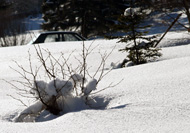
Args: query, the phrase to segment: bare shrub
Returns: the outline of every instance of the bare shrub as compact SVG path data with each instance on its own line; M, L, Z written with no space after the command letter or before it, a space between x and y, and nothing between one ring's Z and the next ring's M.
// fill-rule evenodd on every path
M11 36L4 36L0 38L0 46L3 47L16 46L28 44L26 43L28 42L26 36L28 35L26 34L21 34L19 35L15 34Z
M62 52L59 58L54 57L49 50L40 49L39 45L35 46L36 53L41 65L34 68L32 65L32 62L30 52L29 53L29 70L20 65L16 62L20 70L13 69L20 74L23 80L19 81L14 81L24 86L23 88L29 88L27 89L21 89L16 86L13 82L7 82L16 88L19 92L18 94L24 97L36 99L35 103L28 107L23 111L20 114L16 119L16 122L28 122L35 121L38 116L40 116L40 113L45 110L50 112L51 114L58 115L69 112L89 108L93 108L97 103L93 97L93 95L98 93L108 88L115 87L118 83L114 84L110 83L107 87L97 90L96 89L98 85L101 81L110 71L110 70L105 71L105 64L107 59L112 52L108 53L101 54L101 61L98 67L96 72L92 74L89 73L89 67L87 63L87 59L88 57L94 49L91 44L89 47L85 47L84 41L83 46L82 53L80 57L75 57L79 64L77 67L73 67L69 62L72 55L72 52L67 58ZM41 80L40 70L45 71L45 74L49 81ZM22 100L16 99L22 102L22 104L26 105Z

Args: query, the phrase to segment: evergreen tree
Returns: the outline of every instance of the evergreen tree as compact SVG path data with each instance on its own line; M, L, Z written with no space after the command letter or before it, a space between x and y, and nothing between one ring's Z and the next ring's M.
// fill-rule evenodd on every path
M66 0L58 0L50 1L44 0L42 7L42 9L44 16L45 23L43 25L43 29L48 30L60 30L58 29L64 30L73 29L79 31L85 37L87 37L95 35L101 35L106 33L110 31L111 30L110 25L114 23L114 21L116 14L121 14L120 9L126 9L122 7L124 4L123 0L120 0L116 2L115 0Z
M92 35L102 34L103 33L107 30L106 27L108 22L105 10L106 7L107 9L106 1L104 0L72 0L74 1L73 4L74 4L73 7L75 7L74 10L74 15L77 16L76 26L80 28L81 32L81 34L85 37Z
M42 7L42 10L44 14L44 18L45 22L43 25L43 29L48 30L57 30L61 29L63 30L71 28L74 28L75 30L79 30L84 37L86 37L90 35L91 34L97 34L97 31L101 31L103 32L105 27L104 18L102 12L104 6L104 2L102 1L92 0L94 1L86 0L65 0L59 1L61 0L57 0L50 2L44 0Z
M157 39L156 41L156 36L146 37L145 35L149 32L144 30L150 27L150 25L146 25L144 22L144 21L146 17L146 12L144 12L143 8L140 8L138 3L131 1L131 7L126 9L124 15L121 15L118 19L117 23L114 27L115 30L120 31L121 31L127 34L126 36L118 36L115 38L120 38L120 42L128 43L127 44L127 46L123 49L120 50L123 51L128 52L127 58L131 61L136 65L148 62L151 58L155 59L160 56L161 56L161 53L159 53L159 49L158 48L154 48L155 43L156 45ZM137 3L138 7L137 9L136 5Z
M4 0L0 0L0 11L3 10L5 10L10 7L12 3L8 1Z
M49 1L51 0L43 0L42 8L43 18L45 22L43 23L42 28L45 30L58 30L58 29L60 26L60 22L62 18L61 17L60 19L61 15L59 15L61 11L60 8L62 3L64 3L64 1L55 0Z
M129 3L124 0L116 0L118 1L114 0L107 0L107 8L104 10L106 15L105 14L107 21L108 19L107 27L109 27L109 30L106 32L114 32L113 24L114 25L116 22L117 24L117 19L119 15L120 17L121 13L122 15L124 11L128 6L129 8Z

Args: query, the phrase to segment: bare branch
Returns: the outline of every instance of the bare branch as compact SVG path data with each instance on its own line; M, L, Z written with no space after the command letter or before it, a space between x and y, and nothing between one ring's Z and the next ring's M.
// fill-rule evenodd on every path
M16 98L11 95L7 95L14 99L18 101L24 105L25 107L29 107L20 99Z
M112 88L120 84L124 79L122 79L122 80L115 84L112 83L114 82L111 83L106 87L102 89L100 89L100 90L93 93L90 93L90 95L93 95L103 91L109 88Z
M49 56L48 55L47 59L44 60L44 58L40 47L38 44L38 48L35 46L34 46L37 54L44 68L47 73L49 78L51 79L52 76L55 80L56 76L54 74L49 71L47 65L46 64L46 60L47 60Z

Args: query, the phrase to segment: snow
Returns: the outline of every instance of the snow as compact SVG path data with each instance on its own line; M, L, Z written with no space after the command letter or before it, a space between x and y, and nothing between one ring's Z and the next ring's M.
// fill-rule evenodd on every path
M15 118L15 121L20 122L23 120L25 122L35 122L35 115L38 115L38 111L39 113L43 107L43 104L39 101L35 103L24 110L19 114L23 114L24 115L19 115L19 117ZM35 114L33 116L31 115L27 115L30 114Z
M71 81L73 84L77 84L78 82L82 82L82 80L83 76L79 74L75 74L71 75Z
M107 76L103 80L97 89L103 88L112 82L116 82L122 79L124 79L120 84L112 88L107 89L99 94L102 98L109 99L109 103L104 110L100 110L90 109L67 113L53 120L47 116L43 123L17 123L11 122L11 118L18 112L24 109L18 101L14 100L10 97L6 96L7 94L16 95L16 90L10 88L8 84L0 81L2 86L0 90L1 92L1 115L0 132L52 132L108 132L184 132L189 132L190 128L190 119L189 121L190 109L189 102L190 95L189 91L190 85L190 74L189 76L190 68L189 69L190 61L190 52L189 54L190 46L188 45L182 45L184 46L168 47L162 49L163 56L159 61L142 65L119 69L115 69ZM14 66L12 62L11 63L12 58L16 59L22 64L27 66L27 62L25 62L25 58L18 58L21 56L27 56L27 52L19 53L20 49L26 52L29 46L19 46L21 47L4 48L0 49L1 53L1 62L2 70L10 65ZM8 80L11 79L16 79L18 75L13 72L9 69L7 69L6 73L2 71L1 78ZM116 49L112 54L110 58L119 60L121 55ZM60 50L62 44L57 44L53 51ZM90 63L96 64L98 61L91 57ZM64 47L65 51L71 51L71 47ZM4 58L5 52L9 55L6 61ZM80 110L81 106L75 106L76 110ZM76 98L78 102L76 105L80 105L80 100ZM108 41L110 45L106 48L109 49L112 41ZM53 48L50 43L47 47ZM112 47L115 43L113 41ZM4 63L8 61L8 64Z
M116 83L116 84L122 80L118 85L91 96L96 100L98 109L91 109L85 106L82 97L68 97L66 104L69 106L66 106L65 114L58 117L50 114L44 110L35 123L17 123L13 122L16 116L18 116L21 112L28 111L38 112L39 107L42 107L41 103L34 104L25 97L21 97L17 95L17 90L13 89L11 85L0 79L0 90L0 133L44 133L61 132L70 133L75 132L79 133L96 132L111 132L116 133L120 132L139 133L143 132L158 133L189 133L190 129L190 91L190 45L189 34L185 31L173 31L168 33L159 46L161 47L163 56L155 62L151 62L146 64L118 69L113 69L109 74L104 77L97 87L95 88L96 80L92 79L86 87L87 94L92 90L95 92L110 85L110 83ZM4 48L0 48L0 74L1 74L0 78L8 81L20 79L20 75L8 66L16 69L18 68L14 61L16 61L25 68L29 68L28 55L29 50L31 54L32 66L38 66L39 62L35 53L35 48L31 45L24 46L20 46ZM87 59L90 73L95 73L100 62L100 57L99 52L108 52L115 48L106 62L106 70L111 68L110 64L113 63L119 64L126 57L126 53L119 52L118 50L126 46L121 43L116 43L118 40L96 40L92 45L98 47L91 53ZM71 57L69 62L76 67L78 66L75 59L77 57L81 54L82 46L82 42L68 42L64 43L60 43L40 44L41 48L50 50L53 55L59 59L61 51L65 56L69 56L73 51L73 57ZM41 78L38 82L39 88L45 89L49 84L51 87L52 81L46 82L43 78L43 72L38 72L41 74ZM18 101L8 95L18 98L26 103L29 103L31 110L24 110L27 108ZM56 79L57 86L62 86L65 82L60 79ZM82 76L77 74L75 74L72 79L80 81ZM85 44L87 46L91 45L92 41L86 41ZM49 94L53 95L56 93L46 90ZM27 121L32 121L33 117L29 117ZM22 85L18 85L19 89L23 87Z
M42 14L38 14L35 16L30 16L24 19L23 24L25 24L28 31L33 30L39 30L41 27L41 25L44 21L42 17Z
M159 47L166 47L177 46L181 45L188 44L190 43L190 39L188 38L190 38L190 34L187 32L182 31L178 31L176 32L170 32L167 34L166 35L159 45Z
M58 83L59 82L59 80L55 80L56 81L53 80L48 84L48 87L45 89L48 95L50 96L56 96L57 95L57 91L56 90L57 88L55 88L55 86L57 87L56 85L60 83ZM56 85L53 84L56 84ZM62 89L60 88L60 89ZM59 88L59 87L58 88Z
M68 81L60 81L58 85L57 84L58 87L56 88L60 88L62 95L67 95L71 93L73 89L73 85L72 82Z
M93 79L90 81L89 82L86 87L85 86L84 93L85 95L89 95L91 91L92 92L94 90L96 90L97 80L95 79Z
M132 15L132 16L137 13L140 13L140 8L134 8L128 7L130 8L125 9L124 14L124 16L128 16Z

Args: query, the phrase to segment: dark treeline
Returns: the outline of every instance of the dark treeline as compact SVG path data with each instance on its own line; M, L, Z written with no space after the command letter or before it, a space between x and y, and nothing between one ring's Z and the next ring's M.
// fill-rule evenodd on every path
M84 37L88 37L93 35L102 34L110 30L110 25L113 24L116 18L114 19L115 16L122 14L125 9L127 6L125 1L121 0L68 0L58 0L50 1L44 0L42 7L42 11L44 15L44 18L45 22L42 27L46 30L61 30L59 29L65 30L71 28L75 30L80 31L81 33Z
M24 0L0 0L0 37L8 34L10 34L9 30L19 31L16 34L23 30L24 28L19 20L30 15L34 15L42 11L44 22L41 27L45 30L72 30L76 31L80 33L85 37L89 37L97 35L103 35L106 33L114 32L113 25L117 23L119 17L124 13L125 9L131 6L131 2L135 2L136 7L148 8L152 10L162 11L162 9L172 9L177 8L184 11L187 16L190 26L190 19L189 10L190 4L189 0L27 0L27 2Z
M26 29L26 25L23 24L23 19L29 16L32 16L41 13L41 7L42 1L40 0L27 0L27 2L24 0L0 0L0 37L11 36L17 34L19 34L25 32Z
M136 7L148 8L152 10L162 11L160 10L163 9L183 8L187 14L188 16L189 8L189 4L188 0L151 0L148 1L146 0L94 0L43 0L42 8L42 12L44 17L45 23L43 23L42 28L45 30L72 30L80 32L84 37L88 37L96 35L100 35L113 31L112 27L117 21L118 17L122 15L125 9L133 5L130 4L134 2Z

